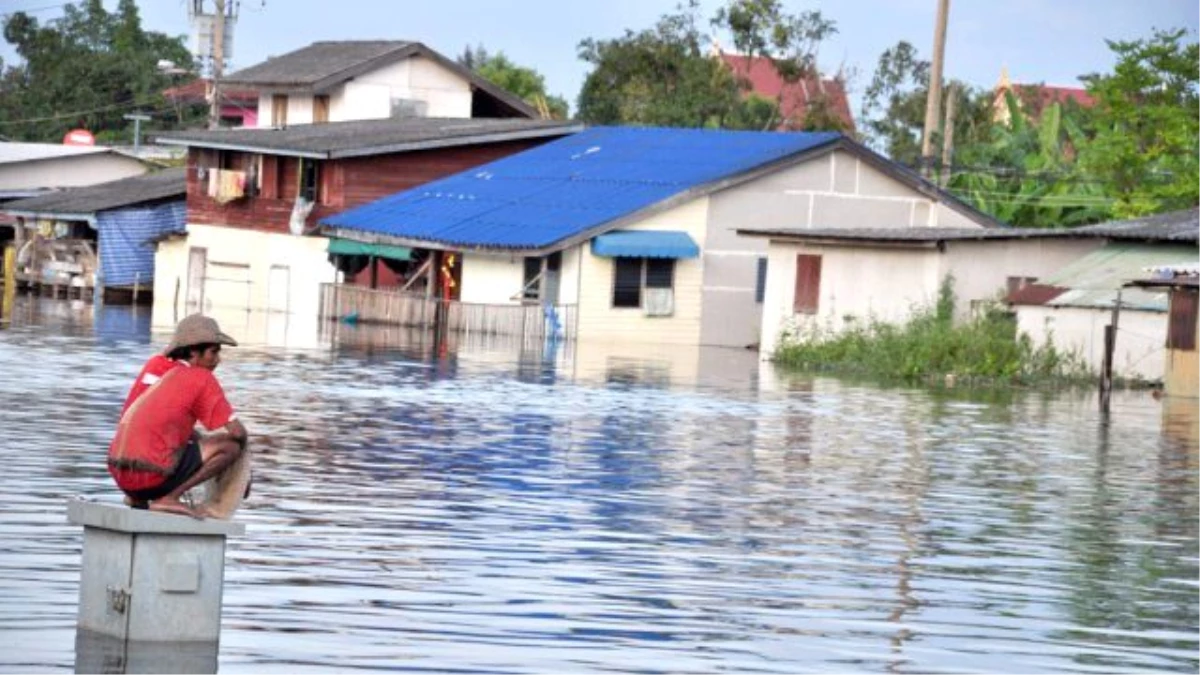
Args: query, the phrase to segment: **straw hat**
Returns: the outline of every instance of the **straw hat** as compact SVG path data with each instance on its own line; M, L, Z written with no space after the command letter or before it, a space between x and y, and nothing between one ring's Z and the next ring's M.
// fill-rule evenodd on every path
M237 346L237 342L230 336L222 332L214 319L197 313L186 317L177 325L172 339L163 352L168 354L178 348L202 344L222 344L232 346Z

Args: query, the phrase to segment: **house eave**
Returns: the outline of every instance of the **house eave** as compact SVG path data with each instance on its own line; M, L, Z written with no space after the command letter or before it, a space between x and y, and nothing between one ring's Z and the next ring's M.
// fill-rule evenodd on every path
M297 157L313 159L330 159L330 153L325 152L284 149L233 143L226 143L167 138L160 138L156 141L162 144L211 149L258 153L271 155Z
M380 146L333 151L328 153L328 158L333 159L348 158L461 146L486 144L552 136L564 136L581 131L584 127L583 123L536 130L503 132L470 136L434 139L424 141L400 143Z

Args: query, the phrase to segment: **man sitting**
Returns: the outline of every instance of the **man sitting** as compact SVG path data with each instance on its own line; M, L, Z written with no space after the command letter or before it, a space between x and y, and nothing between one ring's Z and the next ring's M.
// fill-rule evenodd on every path
M187 491L224 471L240 459L245 451L247 432L236 416L213 372L219 364L221 345L236 346L236 341L221 331L213 319L196 313L183 319L176 328L174 337L162 355L157 355L148 361L132 387L108 454L108 469L132 506L202 518L208 514L204 508L195 509L184 504L179 498ZM194 429L198 421L210 433L202 435Z

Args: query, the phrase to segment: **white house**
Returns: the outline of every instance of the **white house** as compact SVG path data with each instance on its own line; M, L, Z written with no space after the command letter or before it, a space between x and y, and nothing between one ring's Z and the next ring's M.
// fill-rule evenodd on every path
M1166 285L1122 288L1133 281L1147 278L1151 269L1196 265L1198 257L1197 241L1200 236L1200 210L1192 209L1128 221L1105 223L1072 231L1079 236L1094 236L1107 244L1042 276L1037 282L1010 295L1009 300L1017 314L1018 328L1036 341L1052 340L1058 348L1078 352L1093 369L1099 370L1103 362L1105 326L1112 323L1113 308L1121 294L1112 372L1118 376L1158 381L1164 377L1170 288Z
M767 240L737 236L737 229L754 226L808 228L819 224L848 228L987 228L995 221L854 141L835 133L777 133L598 126L555 142L320 220L332 236L407 246L453 264L434 266L448 275L440 296L453 304L450 324L463 330L528 331L545 305L552 306L568 338L745 347L759 343L764 291L769 268ZM377 320L410 315L398 310Z
M864 229L839 228L801 229L741 228L739 234L768 241L769 257L762 324L762 355L769 358L785 335L802 336L822 332L835 333L870 320L901 324L919 310L934 305L944 279L952 276L959 318L966 316L977 301L1003 301L1008 292L1055 271L1103 244L1103 238L1037 229L999 228L920 228Z
M222 79L223 84L258 90L257 123L259 127L283 127L301 124L407 117L469 118L478 117L538 117L535 110L515 95L505 91L461 65L416 41L321 41L231 74Z

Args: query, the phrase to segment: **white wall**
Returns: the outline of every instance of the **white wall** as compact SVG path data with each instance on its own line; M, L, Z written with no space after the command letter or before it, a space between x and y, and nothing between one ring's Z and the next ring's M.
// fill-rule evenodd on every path
M957 316L961 318L970 312L968 299L981 299L998 298L1007 292L1007 278L1013 276L1043 278L1053 274L1104 244L1100 239L1030 239L999 241L961 241L948 243L942 259L941 275L952 274L955 279L955 289L958 299Z
M187 314L189 250L193 248L206 248L207 254L204 313L238 311L267 312L269 293L279 303L274 309L287 308L287 313L299 317L316 317L319 312L319 284L335 282L337 272L327 259L328 239L321 237L302 237L225 227L189 224L187 240L171 241L160 245L155 262L155 317L183 316ZM286 288L271 289L272 266L288 267ZM249 266L246 270L223 266L219 263ZM175 290L177 282L180 289L177 300Z
M460 296L461 302L503 305L517 305L521 303L511 298L519 294L523 285L523 257L506 255L501 256L472 253L464 253L462 259L462 286Z
M426 101L428 105L426 116L430 117L471 118L472 92L470 84L458 74L431 60L421 57L415 57L408 60L411 65L407 97Z
M1027 334L1039 346L1052 337L1055 347L1064 351L1077 351L1094 371L1099 372L1103 363L1104 327L1111 322L1111 310L1105 309L1040 306L1017 306L1018 330ZM1168 320L1166 313L1124 309L1120 312L1113 368L1114 374L1124 377L1138 377L1150 380L1160 380L1164 377L1165 354L1164 346Z
M771 242L768 254L768 276L764 299L761 353L764 357L771 355L777 346L781 331L842 330L849 321L862 322L872 317L898 323L910 317L913 308L936 300L939 278L939 259L935 249L885 249L842 247L816 247L784 242ZM818 307L816 314L794 314L796 258L799 254L821 255L822 261Z
M613 308L612 301L614 259L592 255L590 241L575 247L581 258L581 283L579 293L579 339L598 339L628 341L653 341L665 344L700 344L701 290L704 264L702 258L676 260L674 272L674 315L667 317L646 317L641 308ZM705 246L705 236L709 198L701 197L623 228L627 230L670 230L687 232L703 251Z
M68 156L41 160L0 164L0 190L24 190L88 186L143 174L147 172L148 166L135 159L109 152L92 154Z
M848 316L859 322L873 317L886 322L902 323L912 316L913 310L936 303L940 285L947 274L953 274L958 319L968 316L973 301L1000 300L1009 276L1045 277L1100 245L1100 241L1031 239L981 242L946 242L943 252L935 248L903 248L876 246L808 245L791 242L772 241L769 247L768 279L763 314L762 354L767 357L775 350L781 330L811 330L815 328L839 332L847 326ZM796 255L802 253L822 256L819 307L814 315L797 315L792 311L795 291Z

